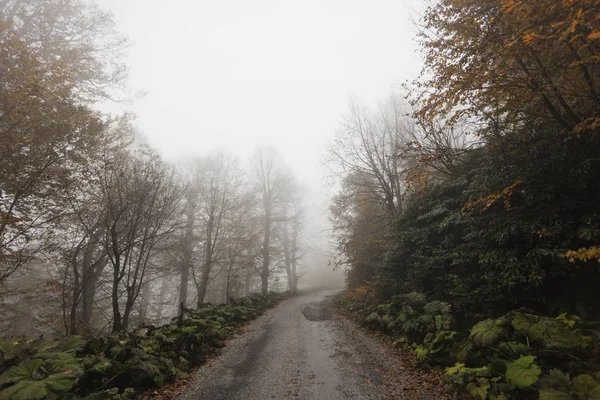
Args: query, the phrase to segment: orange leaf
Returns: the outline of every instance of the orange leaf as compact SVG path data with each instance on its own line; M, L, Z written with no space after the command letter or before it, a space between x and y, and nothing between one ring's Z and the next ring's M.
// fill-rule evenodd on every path
M599 39L600 37L600 30L598 31L594 31L589 34L587 38L588 40L592 40Z

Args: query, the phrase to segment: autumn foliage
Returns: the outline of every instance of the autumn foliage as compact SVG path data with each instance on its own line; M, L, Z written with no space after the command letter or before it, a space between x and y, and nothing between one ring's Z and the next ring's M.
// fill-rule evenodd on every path
M597 327L600 283L600 158L600 0L439 0L426 10L419 35L425 61L421 77L409 86L418 133L399 147L398 156L407 167L403 183L403 210L392 217L391 228L374 247L361 242L378 255L366 269L363 263L350 263L348 277L353 289L344 299L346 306L357 313L367 325L394 335L398 345L409 347L417 359L433 367L446 366L447 381L459 386L463 395L479 399L535 398L548 399L580 399L596 397L600 386ZM376 287L375 300L362 303L356 293L365 283ZM353 220L359 222L368 215L357 209ZM368 269L369 273L363 282L354 279ZM446 316L453 321L445 326Z
M566 132L597 128L600 106L600 84L598 68L600 53L600 2L596 0L559 0L555 1L537 0L522 1L508 0L442 0L428 11L424 21L424 29L421 38L426 60L424 75L432 77L418 82L418 87L432 90L433 94L420 94L418 99L421 106L419 114L431 118L441 115L454 119L464 116L478 119L486 126L483 130L487 135L502 136L522 126L557 124Z

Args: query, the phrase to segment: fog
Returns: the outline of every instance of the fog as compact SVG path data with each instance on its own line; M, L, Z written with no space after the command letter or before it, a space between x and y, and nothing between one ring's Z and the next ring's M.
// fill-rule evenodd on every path
M337 139L355 141L351 121L357 105L366 113L381 113L404 92L401 85L416 78L422 66L415 41L415 22L424 6L420 1L311 1L299 3L274 1L164 2L133 0L0 1L0 8L8 23L2 26L3 103L2 118L12 123L2 127L3 167L0 183L0 314L4 316L3 328L12 334L56 332L81 333L121 332L145 322L164 323L187 307L226 302L255 293L344 287L349 250L338 247L355 241L360 229L349 229L344 221L361 202L339 206L334 219L330 209L346 178L360 175L368 187L373 181L359 164L347 171L343 156L332 163L331 147ZM26 293L42 292L44 307L37 308L38 299ZM59 121L61 129L45 130Z
M334 399L474 396L500 398L582 395L600 388L597 366L600 340L592 333L599 319L600 261L600 168L596 168L600 152L600 0L307 0L299 2L280 0L0 0L0 399L93 398L323 398ZM429 377L420 367L446 372Z
M227 149L245 159L256 145L273 144L306 187L308 210L307 236L321 254L329 252L327 211L332 190L329 170L323 165L326 149L348 109L348 97L355 96L368 105L374 106L402 84L415 78L422 66L415 41L416 28L414 23L424 6L420 0L343 1L339 0L294 2L268 1L241 1L197 2L180 0L168 2L133 0L99 0L100 6L112 12L120 30L129 38L130 87L146 93L127 104L105 104L108 109L128 109L137 115L135 123L151 143L170 161L191 154L203 154L216 149ZM309 267L328 268L323 258L322 265Z

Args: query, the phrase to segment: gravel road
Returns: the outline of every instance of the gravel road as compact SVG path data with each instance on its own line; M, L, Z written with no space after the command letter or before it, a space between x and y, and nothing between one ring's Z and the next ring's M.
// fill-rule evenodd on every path
M331 400L368 399L435 399L424 389L403 383L402 366L398 364L398 358L389 355L394 352L364 333L349 321L331 311L328 298L337 291L329 290L303 294L287 300L249 324L245 333L237 337L222 350L220 355L210 360L200 368L194 381L177 400L256 400L279 399Z

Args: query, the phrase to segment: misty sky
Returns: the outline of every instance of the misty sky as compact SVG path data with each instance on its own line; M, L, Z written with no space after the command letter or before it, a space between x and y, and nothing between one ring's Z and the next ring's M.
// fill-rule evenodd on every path
M421 59L415 51L413 19L423 7L420 0L306 0L300 1L272 0L176 0L166 1L144 0L96 0L102 8L112 11L120 31L130 38L130 82L133 89L146 91L146 96L129 108L137 114L137 125L153 145L170 159L185 153L203 153L218 147L227 147L243 157L257 144L273 143L302 180L318 184L324 172L319 164L325 144L333 135L346 108L349 95L357 95L369 105L384 100L395 86L417 75Z

